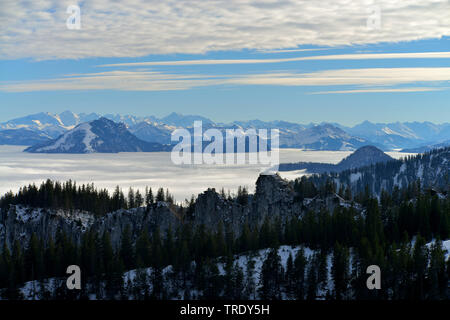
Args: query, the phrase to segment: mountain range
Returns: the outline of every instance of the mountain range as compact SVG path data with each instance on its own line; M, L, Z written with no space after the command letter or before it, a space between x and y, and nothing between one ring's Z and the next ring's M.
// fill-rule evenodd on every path
M166 151L170 151L170 146L145 141L141 140L128 131L126 127L123 123L117 123L111 120L104 118L87 122L78 125L74 128L64 133L57 138L27 148L24 152L37 153L107 153L130 152L143 152Z
M308 150L343 150L352 151L366 145L373 145L385 151L394 150L408 151L418 149L426 151L428 147L436 145L449 146L450 130L450 123L434 124L429 122L381 123L372 123L367 121L352 127L347 127L335 123L305 124L283 121L263 121L259 120L241 121L236 121L229 123L217 123L204 117L196 115L184 115L177 113L172 113L165 117L159 118L153 116L139 117L131 115L117 115L111 114L101 115L94 113L87 114L83 113L77 114L70 111L66 111L59 114L52 114L43 112L11 120L0 124L0 144L23 145L31 146L51 141L79 125L104 117L117 123L123 123L128 131L141 140L148 142L164 145L171 143L171 133L178 128L186 128L192 131L194 121L202 121L203 130L211 128L222 130L229 129L245 130L252 129L278 129L280 134L280 148L298 148Z

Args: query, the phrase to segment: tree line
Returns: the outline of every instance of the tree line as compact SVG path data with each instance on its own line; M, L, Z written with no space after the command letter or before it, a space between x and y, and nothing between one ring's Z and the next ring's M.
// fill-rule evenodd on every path
M245 222L237 235L226 225L220 224L215 231L203 225L194 228L189 222L174 230L170 228L163 234L157 229L151 231L145 228L137 235L131 234L129 226L124 228L119 247L112 247L109 232L101 234L94 230L86 230L79 244L73 243L62 231L45 243L34 233L25 246L16 239L11 250L4 244L0 258L0 287L8 288L1 293L5 298L20 298L19 287L26 281L36 279L41 285L48 277L64 277L67 265L78 264L83 272L83 282L90 284L79 293L67 292L64 282L56 292L38 290L43 298L66 298L74 295L78 298L86 298L93 293L108 299L157 299L180 298L222 298L237 299L258 297L269 299L315 299L319 297L333 299L449 299L448 282L450 278L450 266L438 241L429 248L425 244L433 239L448 239L450 234L450 201L425 192L415 198L397 202L387 193L379 200L370 196L362 198L363 212L351 207L337 207L333 212L323 209L318 212L309 211L303 217L266 219L259 228ZM259 284L254 282L255 269L250 260L245 268L238 264L238 255L253 255L259 250L271 248L262 265ZM368 291L365 283L367 266L377 264L383 271L381 290ZM282 266L277 248L281 245L297 246L314 250L314 254L307 258L302 248ZM138 269L133 280L123 277L124 271ZM224 273L219 273L218 262L223 264ZM152 273L145 272L146 267L151 267ZM241 200L246 193L240 190Z
M126 196L118 185L112 195L105 189L98 189L92 184L84 184L77 186L76 182L70 180L63 183L48 179L38 187L34 184L23 187L15 194L12 191L8 192L0 198L0 209L7 209L10 205L14 205L18 204L38 208L62 209L67 210L81 210L90 212L98 216L102 216L109 212L116 211L120 209L129 209L152 204L155 202L163 201L173 203L174 199L167 189L159 188L154 195L152 188L146 187L144 195L138 190L130 188Z

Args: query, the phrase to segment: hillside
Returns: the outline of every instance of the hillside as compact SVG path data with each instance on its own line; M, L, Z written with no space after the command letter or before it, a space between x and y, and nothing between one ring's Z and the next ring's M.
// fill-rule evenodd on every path
M364 192L367 185L371 193L380 196L382 189L392 194L397 189L407 188L420 180L420 188L434 188L446 192L450 192L450 147L446 148L438 149L401 160L395 160L378 163L365 167L350 169L339 172L310 177L314 183L320 184L330 178L336 183L338 188L343 187L345 188L350 187L353 194Z
M280 164L279 169L281 171L306 170L309 173L339 172L350 169L367 166L378 163L394 160L393 158L389 156L379 149L373 146L363 146L341 161L337 164L336 164L305 162Z
M170 150L170 147L157 143L152 143L141 140L128 131L124 124L118 124L105 118L100 119L78 125L74 128L66 132L57 138L47 142L35 145L26 149L25 152L36 153L106 153L131 152L143 152L166 151Z

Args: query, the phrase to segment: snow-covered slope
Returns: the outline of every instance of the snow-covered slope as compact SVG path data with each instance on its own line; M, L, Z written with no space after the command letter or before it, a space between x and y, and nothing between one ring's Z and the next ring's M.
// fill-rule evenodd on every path
M244 277L244 282L243 286L248 283L248 274L247 269L251 260L254 264L252 279L255 286L252 292L246 292L249 296L249 300L256 300L260 299L258 290L261 286L260 280L262 267L270 249L263 249L253 253L246 253L238 255L234 257L235 265L243 271ZM145 282L149 291L153 290L151 281L153 273L153 268L146 268L138 270L132 270L124 272L122 277L124 281L122 292L126 294L127 299L132 300L137 299L139 295L144 295L144 293L137 292L136 287L139 282ZM24 284L20 289L25 300L37 300L41 299L43 290L53 293L59 288L65 286L65 278L50 278L40 282L36 281L31 281ZM190 287L192 284L187 282L185 287L177 285L171 275L173 271L172 266L166 266L162 272L165 289L173 295L169 299L178 300L184 299L186 289L190 291L189 295L192 299L196 299L202 293ZM318 287L317 299L325 299L327 292L332 292L334 287L331 271L333 253L327 254L327 274L325 283ZM287 260L291 254L294 259L301 247L284 245L278 248L278 254L280 258L281 265L285 271L287 266ZM224 258L222 257L215 260L221 277L225 275L225 269ZM446 255L446 261L450 256L450 240L442 241L442 247ZM306 260L311 260L314 255L318 251L303 247ZM93 300L106 299L97 293L104 290L93 290L89 294L89 299ZM285 292L281 292L283 300L293 299L287 296ZM433 242L430 242L425 245L430 249ZM350 273L352 270L352 264L350 263ZM191 262L192 266L195 267L195 262ZM118 299L120 294L118 291L117 297ZM354 257L350 255L351 261ZM101 287L105 287L104 282Z
M331 176L338 186L350 186L353 194L363 192L366 184L374 194L380 195L382 189L392 193L395 187L402 188L406 187L411 183L416 182L420 179L421 188L434 188L443 192L447 192L449 187L448 182L448 177L450 173L450 147L439 149L423 154L400 160L394 160L384 163L379 163L375 166L369 166L347 170L318 177L312 177L312 179L325 179Z
M73 129L66 132L57 138L46 143L36 145L26 149L25 152L38 153L93 153L97 152L104 153L131 152L141 152L168 151L168 147L157 143L150 143L139 139L128 131L124 124L118 124L105 118L100 119L78 125Z
M428 122L408 122L402 123L398 122L394 123L372 123L368 121L366 121L351 128L345 128L346 131L357 136L359 136L384 146L388 149L402 149L418 147L427 143L436 143L445 139L449 139L450 127L450 123L439 124L435 124Z
M130 131L144 141L150 142L167 143L173 130L180 127L192 128L194 121L200 120L205 128L215 128L219 129L228 128L239 128L243 130L254 129L278 129L280 133L280 146L284 148L300 148L314 150L355 150L361 146L370 144L385 150L412 148L436 144L450 139L450 123L434 124L429 122L381 123L373 123L366 121L353 127L347 127L333 123L322 123L318 125L311 124L305 125L293 122L281 121L263 121L259 120L241 121L236 121L227 124L215 122L207 118L196 115L184 115L177 113L172 113L160 119L153 116L140 117L131 115L106 114L104 117L118 123L124 123ZM95 113L87 114L83 113L77 114L70 111L66 111L59 114L39 113L11 120L0 124L0 131L7 130L26 129L56 138L67 131L82 123L97 120L103 116ZM24 143L28 146L33 143Z

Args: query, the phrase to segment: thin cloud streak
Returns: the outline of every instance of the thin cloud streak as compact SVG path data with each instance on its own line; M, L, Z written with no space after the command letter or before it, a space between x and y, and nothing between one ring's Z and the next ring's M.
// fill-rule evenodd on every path
M308 93L313 95L336 94L342 94L365 93L399 93L422 92L426 92L441 91L449 88L428 88L424 87L418 88L419 87L415 88L390 88L378 89L380 88L374 89L360 89L350 90L330 91L326 91L314 92Z
M0 91L11 92L49 91L64 90L107 90L130 91L156 91L185 90L197 87L216 86L256 85L283 86L339 86L343 85L366 86L388 86L412 83L427 83L431 85L436 85L450 81L450 68L437 68L376 68L327 70L308 73L272 73L224 75L172 74L150 71L123 71L119 70L107 72L84 74L80 76L68 75L54 79L27 81L17 81L0 84Z
M394 59L446 59L450 58L450 52L418 52L413 53L387 53L365 54L352 54L330 55L300 57L290 58L268 59L216 59L194 60L164 61L139 62L137 63L124 63L99 65L98 67L122 67L126 66L130 67L139 66L181 66L204 65L219 65L242 64L256 64L279 63L319 60L371 60Z

